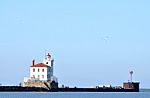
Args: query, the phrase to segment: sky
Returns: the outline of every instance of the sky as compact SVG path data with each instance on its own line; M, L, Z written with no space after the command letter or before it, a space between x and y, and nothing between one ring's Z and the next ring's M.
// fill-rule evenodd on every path
M51 53L55 61L54 64L54 75L58 77L59 85L63 84L69 86L84 86L107 85L117 86L122 84L130 79L129 71L132 70L134 71L133 76L133 81L140 81L140 88L150 88L150 77L149 79L150 71L150 27L150 1L148 0L0 0L0 83L6 85L16 85L23 81L23 77L29 77L29 68L32 62L32 59L35 59L37 64L38 63L42 62L45 52L46 51Z

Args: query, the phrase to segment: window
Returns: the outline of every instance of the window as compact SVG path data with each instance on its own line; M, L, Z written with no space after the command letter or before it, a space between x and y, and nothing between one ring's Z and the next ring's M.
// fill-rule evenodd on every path
M40 70L41 69L38 69L38 73Z
M35 75L33 75L33 78L35 78Z
M44 69L42 69L42 72L44 72Z
M44 75L42 75L43 80L44 79Z
M48 64L48 62L45 63Z
M33 72L35 72L35 69L33 67Z
M40 75L38 75L38 78L40 78Z

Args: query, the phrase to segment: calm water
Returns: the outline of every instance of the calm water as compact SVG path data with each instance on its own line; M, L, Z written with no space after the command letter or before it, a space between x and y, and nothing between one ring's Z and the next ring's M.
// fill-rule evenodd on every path
M15 93L11 92L13 93L7 92L2 92L4 93L0 93L0 98L150 98L150 92L146 92L132 93L42 93L44 92L40 93L20 93L22 92L17 93L17 92Z

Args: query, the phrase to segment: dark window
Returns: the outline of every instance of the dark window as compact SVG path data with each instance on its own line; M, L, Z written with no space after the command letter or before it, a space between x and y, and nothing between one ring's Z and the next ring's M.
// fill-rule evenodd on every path
M44 72L44 69L42 69L42 72Z
M38 73L40 70L41 69L38 69Z
M35 69L33 69L33 72L35 72Z

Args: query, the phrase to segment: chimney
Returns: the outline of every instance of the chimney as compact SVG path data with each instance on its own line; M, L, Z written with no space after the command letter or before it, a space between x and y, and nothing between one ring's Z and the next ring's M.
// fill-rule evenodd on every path
M33 58L32 65L33 67L35 64L35 60Z

